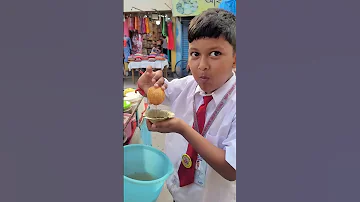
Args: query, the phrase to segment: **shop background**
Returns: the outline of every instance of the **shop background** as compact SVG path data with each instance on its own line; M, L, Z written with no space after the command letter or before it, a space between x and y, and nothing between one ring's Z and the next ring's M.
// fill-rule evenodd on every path
M163 12L172 12L172 16L171 18L173 25L174 40L175 45L174 50L171 51L171 61L169 61L171 66L171 71L175 71L175 67L178 61L187 61L188 57L188 41L187 37L189 24L192 18L208 8L217 8L221 2L221 0L124 0L124 12L152 12L156 11Z

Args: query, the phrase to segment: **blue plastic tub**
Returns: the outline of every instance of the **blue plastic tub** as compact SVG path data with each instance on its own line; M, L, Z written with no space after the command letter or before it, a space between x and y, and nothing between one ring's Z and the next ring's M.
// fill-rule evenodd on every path
M150 146L145 145L141 144L134 144L130 145L124 146L124 201L127 202L156 202L156 201L162 190L164 184L166 180L174 171L173 165L167 156L162 152ZM142 180L137 180L126 176L133 176L138 174L142 175L144 173L150 174L151 178L146 179Z
M140 126L140 133L142 141L142 144L150 146L152 146L152 141L151 132L148 130L146 122L146 118L145 120L144 118Z

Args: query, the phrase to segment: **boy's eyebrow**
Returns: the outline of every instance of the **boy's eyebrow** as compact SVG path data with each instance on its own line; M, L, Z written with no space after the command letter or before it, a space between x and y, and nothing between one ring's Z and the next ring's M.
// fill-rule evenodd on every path
M198 51L198 49L191 47L190 46L189 51Z
M216 46L212 46L206 49L209 51L218 50L223 50L225 49L221 46L217 45ZM191 47L190 49L189 47L189 51L198 51L198 49L196 48Z
M213 46L207 49L212 50L221 50L225 49L221 46L217 45L218 46Z

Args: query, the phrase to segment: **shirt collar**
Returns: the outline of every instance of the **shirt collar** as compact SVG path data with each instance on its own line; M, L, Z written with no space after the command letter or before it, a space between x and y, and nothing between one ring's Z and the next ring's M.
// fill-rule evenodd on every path
M222 86L218 89L213 92L214 93L209 94L205 94L205 92L201 89L199 85L198 84L195 91L195 95L199 94L199 95L203 96L212 95L216 105L218 105L221 101L222 99L236 81L236 75L233 71L233 76Z

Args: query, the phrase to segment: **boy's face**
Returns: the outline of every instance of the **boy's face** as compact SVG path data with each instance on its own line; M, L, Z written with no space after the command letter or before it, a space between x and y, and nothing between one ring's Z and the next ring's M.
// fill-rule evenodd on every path
M189 44L189 59L188 64L195 79L203 91L207 93L211 93L222 86L232 75L232 70L236 65L236 55L230 43L226 41L223 37L218 38L207 38L195 40Z

